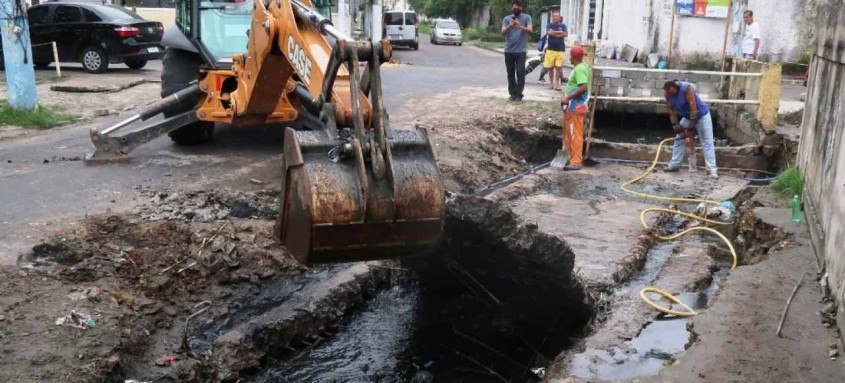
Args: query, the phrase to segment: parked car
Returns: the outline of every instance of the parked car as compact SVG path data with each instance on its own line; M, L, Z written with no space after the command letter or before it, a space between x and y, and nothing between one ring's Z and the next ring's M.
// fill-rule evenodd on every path
M384 36L392 45L401 46L407 46L415 50L419 50L418 19L416 13L412 11L389 11L384 14Z
M436 20L431 32L430 40L432 44L451 44L462 45L462 33L459 24L453 20Z
M146 20L126 9L117 6L82 3L74 3L60 2L33 6L27 10L32 46L32 61L36 67L45 67L51 64L54 60L51 42L56 42L60 61L81 62L84 70L93 73L101 73L106 71L110 63L123 63L133 69L143 68L149 60L161 59L164 49L160 43L164 29L161 23Z

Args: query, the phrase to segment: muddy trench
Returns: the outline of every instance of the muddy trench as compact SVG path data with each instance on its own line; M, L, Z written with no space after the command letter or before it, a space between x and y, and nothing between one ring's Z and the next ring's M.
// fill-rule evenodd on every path
M125 324L130 330L114 340L114 356L96 366L104 381L236 381L251 382L347 381L416 382L441 381L542 381L561 354L574 348L611 314L606 303L612 296L651 284L679 245L644 241L635 269L618 276L618 285L609 290L590 289L575 271L575 254L564 239L545 233L513 212L506 203L522 196L516 195L496 201L460 194L449 196L443 244L434 254L387 261L303 267L271 238L279 191L265 190L255 193L211 191L179 192L144 191L150 202L128 216L90 217L83 236L45 242L24 258L31 267L55 278L80 283L107 280L95 301L114 300L113 312L101 312L102 318ZM695 337L683 320L658 319L643 327L635 338L612 353L586 356L588 363L572 375L599 378L631 378L650 373L688 347ZM753 189L737 195L737 224L725 234L736 241L744 262L756 262L785 237L759 225L753 217ZM536 166L550 160L560 145L559 128L551 124L530 131L522 127L498 127L505 147L518 158ZM544 193L593 202L631 198L617 190L620 179L584 177L563 185L547 178L525 193ZM716 261L709 279L680 296L698 310L711 303L730 264L721 244L713 240L709 253ZM690 222L668 219L657 225L664 234L675 232ZM487 190L499 189L535 170L515 175L505 174ZM643 182L643 191L659 194L670 192L659 183ZM595 368L595 360L606 360L605 367ZM613 353L629 355L621 363Z
M342 315L335 317L312 317L298 325L275 321L241 339L253 345L229 344L237 353L228 357L244 359L242 355L257 350L265 354L250 363L229 364L229 371L219 378L231 379L236 376L255 382L331 381L502 381L539 381L552 360L578 336L592 316L593 306L573 272L573 254L564 241L538 232L536 227L526 224L502 205L474 197L457 196L450 200L443 247L432 255L403 259L400 263L379 265L369 285L332 304ZM214 351L219 354L225 337L235 328L253 327L269 314L280 315L279 307L292 306L290 300L308 280L321 280L347 265L335 265L264 288L259 297L218 321L192 329L191 345L195 352Z

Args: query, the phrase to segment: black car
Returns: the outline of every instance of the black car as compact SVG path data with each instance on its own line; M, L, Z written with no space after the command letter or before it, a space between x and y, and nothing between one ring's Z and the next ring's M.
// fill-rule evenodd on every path
M146 20L128 10L116 6L62 2L64 3L51 3L33 6L27 10L33 53L33 62L36 67L46 67L54 61L51 41L56 43L60 62L81 62L86 72L101 73L107 70L109 63L124 63L129 67L135 69L143 68L148 61L161 58L164 50L160 43L164 29L161 23Z

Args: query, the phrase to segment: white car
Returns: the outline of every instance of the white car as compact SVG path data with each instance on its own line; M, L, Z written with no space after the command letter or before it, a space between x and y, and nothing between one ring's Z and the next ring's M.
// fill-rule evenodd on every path
M462 33L459 24L453 20L437 20L431 31L431 44L451 44L462 45Z
M389 11L384 13L384 36L392 45L401 46L407 46L415 50L419 50L418 19L416 13L412 11Z

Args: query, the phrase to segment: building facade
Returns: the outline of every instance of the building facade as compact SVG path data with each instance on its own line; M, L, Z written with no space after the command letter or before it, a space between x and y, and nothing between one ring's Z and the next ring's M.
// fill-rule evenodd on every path
M686 58L703 54L720 60L724 50L730 56L738 55L742 35L745 29L741 14L747 9L753 10L762 33L761 58L766 61L796 61L804 51L810 48L805 30L812 25L810 9L814 7L817 1L795 0L567 0L562 0L561 4L565 21L576 34L573 38L579 41L590 40L618 46L630 45L639 50L641 57L650 53L657 53L665 57L672 56ZM697 12L701 3L706 5L708 17L684 16L684 11ZM712 6L707 3L724 4L726 6Z

